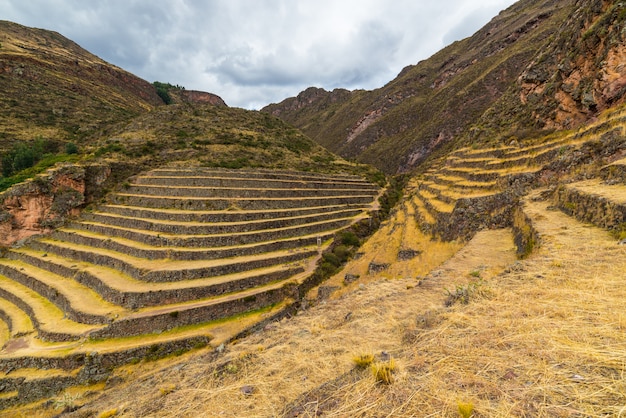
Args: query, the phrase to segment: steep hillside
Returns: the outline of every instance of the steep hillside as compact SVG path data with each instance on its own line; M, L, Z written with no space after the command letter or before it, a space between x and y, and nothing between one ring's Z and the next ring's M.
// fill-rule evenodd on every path
M591 119L608 106L621 103L626 75L622 62L624 46L622 29L624 16L622 4L604 1L575 1L523 0L502 12L473 36L453 44L426 60L406 68L388 85L373 91L324 91L320 89L309 89L297 96L262 109L296 125L316 140L342 156L373 164L389 173L411 170L433 154L452 149L453 143L500 140L503 130L519 137L527 136L538 129L571 128Z
M545 47L541 49L524 70L516 82L476 124L473 137L492 139L500 137L505 140L522 139L547 130L573 129L595 118L600 112L625 102L626 95L626 34L624 30L626 23L626 10L622 2L598 1L577 1L575 10L561 26Z
M284 168L330 172L350 167L344 160L335 156L293 127L273 116L243 109L206 104L184 103L162 106L104 130L90 141L96 156L110 158L148 167L176 161L185 161L211 167L238 168L247 167ZM177 101L182 96L180 91L175 97Z
M0 122L0 147L5 148L8 142L16 140L30 140L37 137L52 139L75 139L83 137L106 125L123 120L163 104L153 85L125 71L102 60L56 32L26 27L6 21L0 21Z

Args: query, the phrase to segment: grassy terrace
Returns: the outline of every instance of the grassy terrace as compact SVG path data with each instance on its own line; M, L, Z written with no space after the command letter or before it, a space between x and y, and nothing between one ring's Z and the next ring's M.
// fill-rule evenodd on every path
M298 285L311 275L321 254L330 244L334 235L354 223L367 218L380 189L357 177L344 175L335 176L293 172L168 169L137 176L124 191L110 196L110 202L92 210L48 237L39 237L25 247L10 249L0 261L0 333L4 346L0 356L0 370L5 370L7 382L15 382L23 375L33 375L26 368L9 364L23 358L31 358L30 363L58 369L54 364L73 364L70 369L27 380L38 386L50 381L81 383L85 372L77 373L82 363L74 357L78 353L120 353L114 362L121 364L137 356L150 355L150 347L162 345L154 350L162 355L207 341L209 333L218 344L259 320L278 313L296 298ZM7 406L22 396L21 392L4 400ZM134 195L135 188L146 195ZM199 205L187 205L195 200Z

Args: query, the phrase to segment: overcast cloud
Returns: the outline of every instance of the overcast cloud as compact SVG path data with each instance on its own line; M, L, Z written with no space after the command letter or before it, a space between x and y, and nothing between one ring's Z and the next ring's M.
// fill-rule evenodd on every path
M0 0L0 18L29 26L57 31L103 59L150 81L161 81L218 94L231 106L255 109L297 94L307 87L370 89L380 87L395 77L402 68L428 57L451 42L471 35L501 11L516 1L510 0L331 0L116 0L100 1L68 0Z

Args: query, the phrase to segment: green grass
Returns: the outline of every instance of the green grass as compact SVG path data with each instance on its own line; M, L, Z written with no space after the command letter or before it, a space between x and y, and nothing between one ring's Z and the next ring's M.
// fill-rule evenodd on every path
M16 184L33 177L60 162L75 163L80 159L80 156L73 154L60 154L56 155L52 155L45 157L32 167L21 171L9 177L0 177L0 191L3 191Z

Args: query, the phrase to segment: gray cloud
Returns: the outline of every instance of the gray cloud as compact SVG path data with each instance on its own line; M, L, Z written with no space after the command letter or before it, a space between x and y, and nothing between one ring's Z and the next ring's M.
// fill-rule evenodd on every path
M410 0L387 1L383 0L224 0L112 0L96 2L75 0L0 0L2 18L26 25L58 31L94 54L149 81L164 81L218 94L231 106L254 108L292 96L311 85L331 89L337 87L369 89L379 87L392 79L405 66L426 58L452 41L471 35L501 10L512 4L514 0L486 0L479 3L456 0L441 2Z

